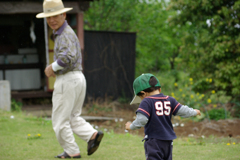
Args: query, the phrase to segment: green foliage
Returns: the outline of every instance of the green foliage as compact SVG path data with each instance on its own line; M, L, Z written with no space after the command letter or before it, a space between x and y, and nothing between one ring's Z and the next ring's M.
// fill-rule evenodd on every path
M234 105L233 110L234 108L234 117L240 118L240 102L238 101L232 101L231 103L235 104Z
M210 90L212 87L211 88L212 84L212 79L210 79L211 81L210 83L208 78L202 78L204 79L199 79L193 86L193 90L196 91L203 93L206 91Z
M138 7L139 11L139 18L141 21L136 25L138 38L137 39L137 46L136 69L136 75L146 72L168 71L171 70L179 69L183 67L181 64L182 61L180 52L182 43L181 39L186 32L187 26L172 25L168 22L170 17L178 13L175 11L167 11L166 9L168 5L165 1L161 1L161 3L148 3L150 4L139 3Z
M11 111L21 112L22 106L23 104L20 102L18 102L14 99L12 99L11 104Z
M199 80L198 85L195 89L201 92L205 89L210 90L222 91L226 92L226 95L233 97L240 94L240 68L239 64L240 51L239 46L240 42L239 33L240 15L238 11L240 8L240 0L234 0L226 1L218 0L214 1L208 0L203 1L201 0L192 1L186 0L180 1L176 0L172 0L169 8L173 10L178 10L180 14L174 15L170 22L176 25L186 25L187 23L191 23L192 27L190 31L191 35L185 35L183 44L181 47L182 49L183 61L187 60L191 60L193 63L190 75L195 79ZM207 78L213 78L213 84L206 84L203 80Z
M200 109L202 113L202 116L194 117L193 118L194 121L201 121L210 116L208 112L209 108L213 108L215 109L220 107L224 108L224 115L223 113L224 118L225 120L225 105L231 100L231 96L227 96L225 91L221 91L217 92L214 90L209 90L209 92L205 92L205 94L197 92L193 89L199 84L195 83L200 81L191 78L187 73L183 72L178 72L177 78L179 82L175 82L174 78L175 80L176 75L174 71L170 72L153 73L159 80L161 85L162 93L173 97L179 102L184 105L187 105L192 108L196 109ZM238 117L240 109L239 104L237 101L233 102L235 105L235 110L236 114L231 115L234 117ZM208 84L212 84L214 80L210 79L205 79L203 83L207 83L206 86L210 86ZM227 117L226 118L230 118L230 113L226 112Z
M131 30L132 22L136 19L135 15L136 12L135 7L137 3L137 1L122 0L121 1L115 0L100 0L98 1L94 1L90 3L90 7L88 11L85 14L85 18L84 16L85 22L85 29L90 30L95 30L114 31L129 31Z
M208 112L209 116L211 120L215 120L226 119L230 117L230 113L226 111L224 110L226 109L221 108L219 109L212 109L209 111Z

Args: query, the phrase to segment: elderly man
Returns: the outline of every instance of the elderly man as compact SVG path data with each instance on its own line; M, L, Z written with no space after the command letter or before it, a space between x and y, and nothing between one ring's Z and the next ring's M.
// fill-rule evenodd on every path
M94 129L91 125L82 118L80 116L82 110L82 106L85 98L86 90L86 81L84 76L82 72L82 58L79 41L75 33L72 29L68 24L66 20L66 12L71 10L73 8L65 8L61 0L44 0L43 4L43 8L44 12L37 14L36 18L42 18L46 17L47 22L50 28L53 29L54 39L54 62L46 67L45 74L47 77L56 76L56 80L54 86L54 90L52 100L53 105L52 112L52 124L58 140L64 151L63 153L56 156L56 158L81 158L80 151L78 146L75 141L73 133L74 133L82 139L88 142L88 155L93 154L98 148L103 136L103 133Z

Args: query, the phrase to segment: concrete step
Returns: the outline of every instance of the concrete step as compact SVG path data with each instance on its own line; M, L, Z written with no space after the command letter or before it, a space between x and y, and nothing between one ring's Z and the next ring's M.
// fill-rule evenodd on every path
M22 107L22 111L26 113L27 115L31 115L39 117L42 117L46 119L47 120L51 120L52 109L52 105L27 105L29 106L24 106ZM90 116L84 115L85 111L83 111L83 115L80 116L85 119L87 121L104 121L109 120L122 121L122 119L120 119L112 117L93 116Z

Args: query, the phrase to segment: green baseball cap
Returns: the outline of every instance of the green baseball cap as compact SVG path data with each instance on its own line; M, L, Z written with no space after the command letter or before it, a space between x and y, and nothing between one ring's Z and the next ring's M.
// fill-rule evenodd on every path
M133 83L133 88L135 96L134 97L130 104L130 105L132 104L139 103L141 102L141 98L138 96L136 95L140 92L148 88L152 87L151 85L150 87L149 81L151 77L155 77L157 81L157 84L153 87L161 87L159 80L152 74L148 73L144 73L146 74L143 74L136 78Z

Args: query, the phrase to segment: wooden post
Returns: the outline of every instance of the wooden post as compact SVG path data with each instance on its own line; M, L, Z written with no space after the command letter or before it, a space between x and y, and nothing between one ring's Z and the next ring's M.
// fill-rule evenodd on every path
M44 20L44 33L45 41L45 45L46 55L45 53L46 59L46 66L50 65L49 64L49 54L48 39L48 25L45 17Z
M84 12L82 11L78 13L77 14L77 35L80 42L82 57L82 66L84 69L84 63L83 65L84 59L84 19L83 21L84 16Z

